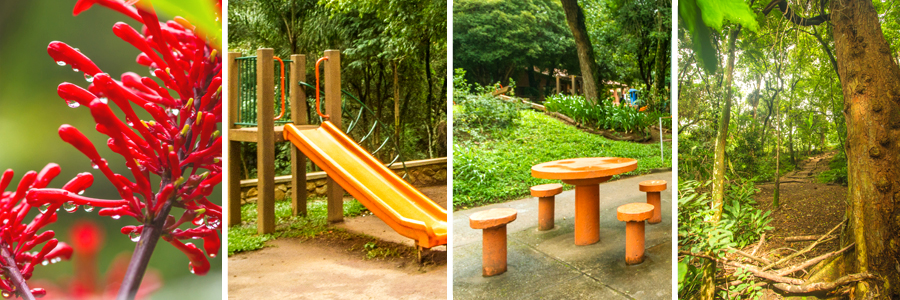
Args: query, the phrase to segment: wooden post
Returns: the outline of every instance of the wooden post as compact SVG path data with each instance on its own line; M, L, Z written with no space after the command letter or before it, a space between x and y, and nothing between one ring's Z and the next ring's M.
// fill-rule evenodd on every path
M258 191L257 208L257 227L259 235L274 232L275 227L274 170L275 145L274 140L274 50L270 48L263 48L257 50L257 68L256 72L257 82L257 174L258 181L257 186Z
M228 162L228 221L228 226L240 225L241 221L241 189L240 185L241 173L240 157L241 153L241 146L240 142L234 141L229 141ZM238 89L238 79L239 71L237 62L237 58L241 54L236 52L230 52L227 54L228 74L227 88L228 94L227 99L229 112L225 128L228 129L238 127L233 124L237 122L239 94Z
M555 75L556 83L556 88L555 93L557 94L561 93L560 86L560 77L557 75Z
M300 81L306 82L306 60L305 55L299 55L295 54L291 55L290 92L290 97L291 117L294 125L308 125L308 120L306 96L304 87L299 85ZM291 194L293 213L294 216L307 216L307 192L306 185L307 181L306 172L307 158L297 147L292 144L291 147L292 190Z
M341 82L340 67L340 50L326 50L323 55L329 59L325 63L324 77L325 109L325 114L330 115L330 120L337 128L341 128L342 111L341 110L341 93L340 86ZM332 223L343 222L343 199L344 191L330 176L327 181L328 215L328 221Z
M571 79L571 95L576 95L576 76L574 75L570 75Z

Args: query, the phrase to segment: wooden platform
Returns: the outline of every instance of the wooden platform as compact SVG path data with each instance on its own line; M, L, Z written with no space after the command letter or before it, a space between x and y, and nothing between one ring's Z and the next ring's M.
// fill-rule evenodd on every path
M258 127L244 127L246 128L229 129L229 135L228 139L231 141L246 142L251 142L256 143L258 138ZM284 138L283 133L284 126L274 126L274 136L275 134L274 142L285 142ZM298 128L305 129L302 127L310 127L315 128L319 125L297 125Z

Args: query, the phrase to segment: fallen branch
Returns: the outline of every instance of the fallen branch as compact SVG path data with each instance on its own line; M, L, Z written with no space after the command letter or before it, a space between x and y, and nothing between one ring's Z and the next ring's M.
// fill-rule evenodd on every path
M788 275L797 271L802 270L815 264L826 259L839 254L847 250L855 245L855 243L853 243L840 250L824 254L817 257L809 260L803 263L796 266L780 270L777 274L783 276Z
M684 251L679 251L679 254L683 255L687 255L709 259L730 266L742 268L752 273L754 276L778 283L787 283L795 285L799 285L804 283L804 281L800 279L792 278L766 272L760 269L759 267L722 259L708 255L699 253L695 253Z
M751 253L752 255L756 255L756 254L759 249L765 242L766 233L765 232L761 234L760 239L760 240L754 248L752 252Z
M831 236L832 233L839 228L845 222L843 221L836 226L827 233L811 244L802 250L794 253L783 258L777 261L762 268L762 272L763 271L770 269L773 267L777 266L813 249L816 246L824 241L826 242L834 239L834 237L827 239L825 238Z
M785 292L790 293L803 294L807 293L831 291L848 284L860 281L872 279L877 279L877 277L868 273L859 273L855 274L847 275L831 282L822 282L797 285L782 283L777 283L773 285L776 288Z
M792 242L809 241L813 241L818 239L823 236L819 235L808 235L806 236L800 236L786 237L785 240L787 242ZM828 236L829 238L835 236L831 235L833 236Z
M771 264L771 261L768 260L764 258L758 257L754 255L744 252L740 250L728 247L727 250L730 250L743 256L749 258L762 264Z

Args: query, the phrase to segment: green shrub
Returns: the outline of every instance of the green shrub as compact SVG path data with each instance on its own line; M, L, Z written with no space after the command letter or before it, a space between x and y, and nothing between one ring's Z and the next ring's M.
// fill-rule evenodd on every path
M548 97L544 103L548 111L561 113L574 119L579 122L595 128L626 132L648 133L651 125L658 125L660 117L668 116L668 112L642 111L626 105L613 105L611 99L607 99L596 105L592 104L582 96L563 95L559 94ZM663 127L671 128L671 119L663 119Z
M708 253L715 256L721 256L728 252L727 248L742 248L757 241L762 233L773 228L768 225L771 220L769 211L764 212L754 207L756 203L752 196L759 191L750 180L740 180L726 184L725 196L722 217L718 225L714 227L710 222L715 211L711 207L711 181L680 180L678 190L678 234L679 238L678 249L696 253ZM700 286L701 270L689 264L690 259L683 259L679 264L679 297L687 297L695 293ZM759 291L755 289L747 292L755 294Z
M831 183L838 184L846 186L848 184L847 163L846 155L844 151L839 151L832 159L829 163L829 170L823 172L818 175L818 180L823 183Z
M481 95L467 95L459 100L453 108L453 133L463 137L471 136L476 137L486 133L490 133L506 129L513 125L519 116L519 111L524 107L520 104L504 101L486 94Z

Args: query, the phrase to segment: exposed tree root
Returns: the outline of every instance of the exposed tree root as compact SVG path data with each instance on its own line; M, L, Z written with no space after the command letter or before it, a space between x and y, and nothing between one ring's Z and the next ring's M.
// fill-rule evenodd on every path
M858 273L844 276L834 281L828 282L823 282L811 283L799 285L795 285L783 283L777 283L773 285L776 288L787 293L798 294L804 294L820 292L828 292L833 291L845 285L865 280L878 279L876 276L868 273Z
M679 255L686 255L710 260L723 265L742 269L765 281L756 286L771 284L774 289L783 293L794 294L828 293L831 295L844 294L849 291L843 287L857 282L874 279L879 280L876 276L866 273L862 273L847 275L831 281L813 282L818 280L811 278L807 280L786 276L794 273L805 270L817 264L840 255L856 245L852 244L839 250L827 253L795 265L775 270L767 270L766 267L777 266L784 262L788 261L789 257L793 257L809 251L812 247L804 249L779 260L775 263L771 263L766 259L735 249L726 249L748 258L765 267L749 264L726 258L721 258L701 253L694 253L686 251L679 251ZM813 246L829 239L826 234L818 239ZM741 281L732 281L724 284L733 286L742 283ZM832 266L834 261L827 263Z
M818 263L826 259L844 252L855 245L854 243L840 250L824 254L797 265L793 267L789 267L782 270L778 272L778 275L788 275L795 272L805 269Z
M787 242L795 242L808 241L812 241L817 240L823 236L817 235L808 235L806 236L798 236L788 237L784 239ZM831 237L835 237L833 236L829 236L829 238Z
M763 271L767 270L782 264L800 255L810 251L816 246L821 243L829 241L836 237L826 238L832 235L832 233L843 225L845 221L843 221L833 228L827 233L811 244L802 250L787 256L777 261L762 268Z

